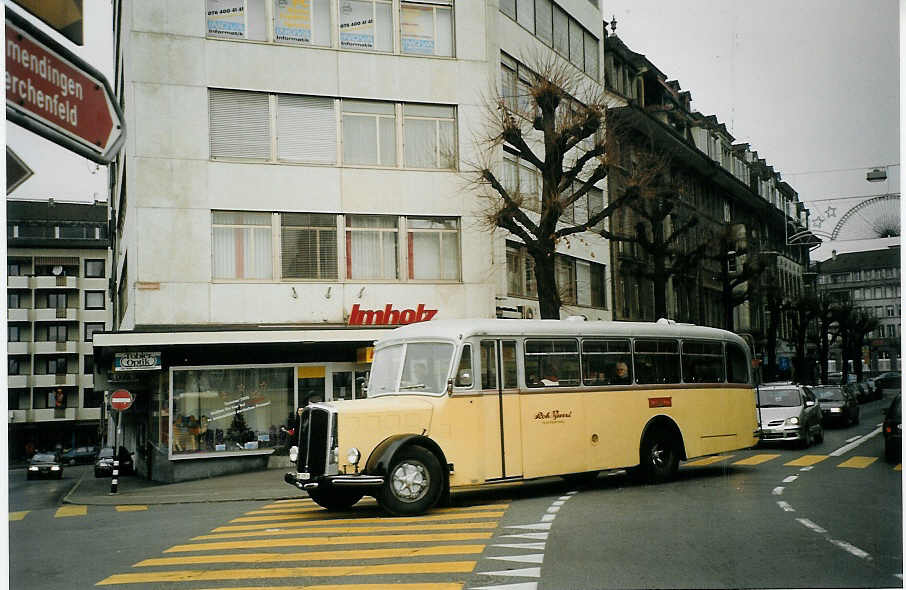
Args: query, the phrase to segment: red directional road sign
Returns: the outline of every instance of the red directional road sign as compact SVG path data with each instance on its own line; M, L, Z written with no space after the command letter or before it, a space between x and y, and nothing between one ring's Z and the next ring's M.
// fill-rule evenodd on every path
M5 27L6 61L6 109L8 119L98 163L108 163L113 160L125 136L122 112L104 76L85 62L23 18L7 8Z
M112 392L110 399L110 404L113 409L119 411L123 411L129 409L133 402L133 396L129 391L122 389Z

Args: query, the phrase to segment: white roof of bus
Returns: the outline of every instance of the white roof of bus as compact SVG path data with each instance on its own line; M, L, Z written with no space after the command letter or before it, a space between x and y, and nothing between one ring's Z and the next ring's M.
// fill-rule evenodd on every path
M662 320L658 322L633 322L566 320L463 319L455 320L435 320L410 324L389 331L375 343L378 347L403 339L449 339L456 340L473 336L533 336L537 337L568 336L662 337L708 338L735 342L747 348L745 341L737 334L720 329Z

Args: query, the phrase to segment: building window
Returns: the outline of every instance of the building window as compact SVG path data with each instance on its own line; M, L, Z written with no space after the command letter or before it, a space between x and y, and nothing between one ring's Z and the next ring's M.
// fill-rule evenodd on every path
M92 375L94 372L94 360L93 355L83 355L83 374L88 375Z
M26 388L9 388L8 393L8 410L25 410L30 409L30 391Z
M264 160L270 159L271 152L269 105L268 94L242 91L211 89L209 93L210 151L212 159L219 157Z
M336 99L321 97L282 94L277 96L277 158L282 161L297 162L307 162L325 164L336 164L337 140L335 106Z
M460 276L459 221L453 218L430 217L422 218L411 217L407 219L408 237L408 275L410 279L421 280L459 280Z
M404 166L416 168L439 168L450 169L455 166L455 153L454 108L445 106L410 104L403 104L404 150Z
M65 357L51 357L46 359L45 374L51 375L62 374L67 374L67 363Z
M890 305L887 305L885 311L886 309L886 317L895 317L895 310L894 306Z
M286 419L294 414L294 368L260 368L171 369L173 394L172 398L172 432L169 438L173 455L188 455L206 452L241 452L275 448L285 443L279 427L290 427ZM203 392L217 392L213 397Z
M20 342L22 337L22 329L18 326L8 326L8 342Z
M397 253L398 249L398 218L389 216L350 215L346 217L346 267L347 279L398 279Z
M15 292L8 292L8 309L19 309L21 303L20 294Z
M213 279L231 279L264 280L273 278L271 213L250 212L222 212L214 211L213 216Z
M63 324L51 324L47 326L47 337L46 341L51 342L67 342L68 340L67 326Z
M18 263L7 263L7 272L8 276L21 276L21 265Z
M400 2L400 36L402 53L441 56L453 56L453 28L452 5L448 3L426 4L407 2Z
M274 0L274 40L279 43L287 43L323 46L330 46L331 25L330 6L329 0Z
M8 375L21 375L21 367L19 358L14 358L10 357L8 360Z
M83 407L88 408L101 408L103 401L103 391L97 391L91 388L86 388L83 392Z
M90 260L85 260L85 278L105 278L105 261L98 259L92 259Z
M266 25L264 0L206 0L206 10L207 32L209 37L229 39L266 40Z
M85 309L105 309L105 291L85 291Z
M606 271L606 266L604 265L582 260L576 260L575 264L577 297L576 303L581 306L602 308L606 310L606 294L604 290Z
M518 243L507 242L507 294L511 296L520 297L537 298L537 292L534 271L534 258L528 255L526 248Z
M337 250L337 216L332 214L283 213L281 217L281 279L338 279Z
M575 305L577 301L576 267L575 260L565 256L557 255L555 258L555 276L556 284L562 303L568 305Z
M391 2L383 0L339 0L339 39L341 48L374 50L387 52L392 51L392 31Z
M93 339L93 334L96 332L103 332L105 328L105 324L102 322L89 322L84 325L85 336L84 340L87 342L91 342Z
M123 267L120 279L117 285L117 325L123 321L128 304L128 299L129 295L128 288L128 258L124 258Z
M362 164L384 166L396 166L396 119L394 103L375 102L352 100L344 100L342 105L343 155L343 164Z
M47 309L63 309L67 308L67 293L48 293L47 298Z

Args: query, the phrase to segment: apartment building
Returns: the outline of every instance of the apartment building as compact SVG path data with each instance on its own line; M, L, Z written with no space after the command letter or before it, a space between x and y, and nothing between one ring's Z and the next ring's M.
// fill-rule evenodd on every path
M877 319L879 323L878 327L866 337L862 352L863 370L875 373L901 370L901 332L902 328L901 297L900 246L892 246L885 249L837 254L835 250L832 258L815 264L814 268L818 274L818 290L839 301L848 302L858 310ZM831 371L841 370L842 356L838 341L830 350Z
M424 1L390 0L183 0L115 3L116 87L130 134L113 170L112 224L113 330L95 337L96 377L103 390L128 389L136 403L123 417L126 446L137 451L138 472L154 480L173 481L259 467L286 443L281 428L292 422L295 408L311 400L363 398L373 341L394 325L440 318L537 316L538 304L521 245L502 231L488 232L480 220L485 205L470 185L469 164L490 157L508 182L537 183L537 179L501 150L485 155L474 141L484 130L487 92L523 86L526 54L553 51L593 84L600 79L602 17L598 5L585 0ZM566 292L564 314L580 313L592 319L611 319L607 283L608 244L598 234L562 245L558 266ZM573 209L574 221L603 206L606 184Z
M8 425L9 459L18 460L37 450L62 449L100 443L103 391L94 388L93 334L111 328L111 313L108 294L108 210L106 202L84 203L7 199L7 293Z
M692 108L691 95L643 55L632 50L615 34L615 22L612 32L604 37L604 87L624 99L626 104L610 110L610 119L619 118L623 129L619 164L610 175L610 200L616 199L628 179L626 172L635 168L643 151L653 151L669 159L666 173L678 196L664 231L669 232L695 217L698 225L678 239L673 250L678 255L705 244L705 251L690 265L672 270L675 257L669 257L667 271L673 271L667 286L667 315L678 320L752 334L757 355L767 361L772 349L778 352L775 365L787 366L792 353L792 327L789 319L777 311L782 303L794 299L802 290L802 274L808 269L808 252L820 243L808 229L808 211L799 200L797 192L746 143L738 143L716 116L699 113ZM615 243L612 252L614 319L654 320L653 259L637 242ZM633 237L639 217L627 207L612 218L612 231L625 237ZM747 277L744 273L746 262L757 262L765 270Z

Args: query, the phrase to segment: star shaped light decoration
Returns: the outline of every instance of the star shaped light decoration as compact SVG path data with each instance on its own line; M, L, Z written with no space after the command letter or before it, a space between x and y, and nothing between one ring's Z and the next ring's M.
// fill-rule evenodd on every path
M834 217L836 216L836 208L831 206L827 207L827 208L824 213L827 218Z
M822 226L825 220L823 216L818 216L811 221L811 223L814 227L819 228Z

